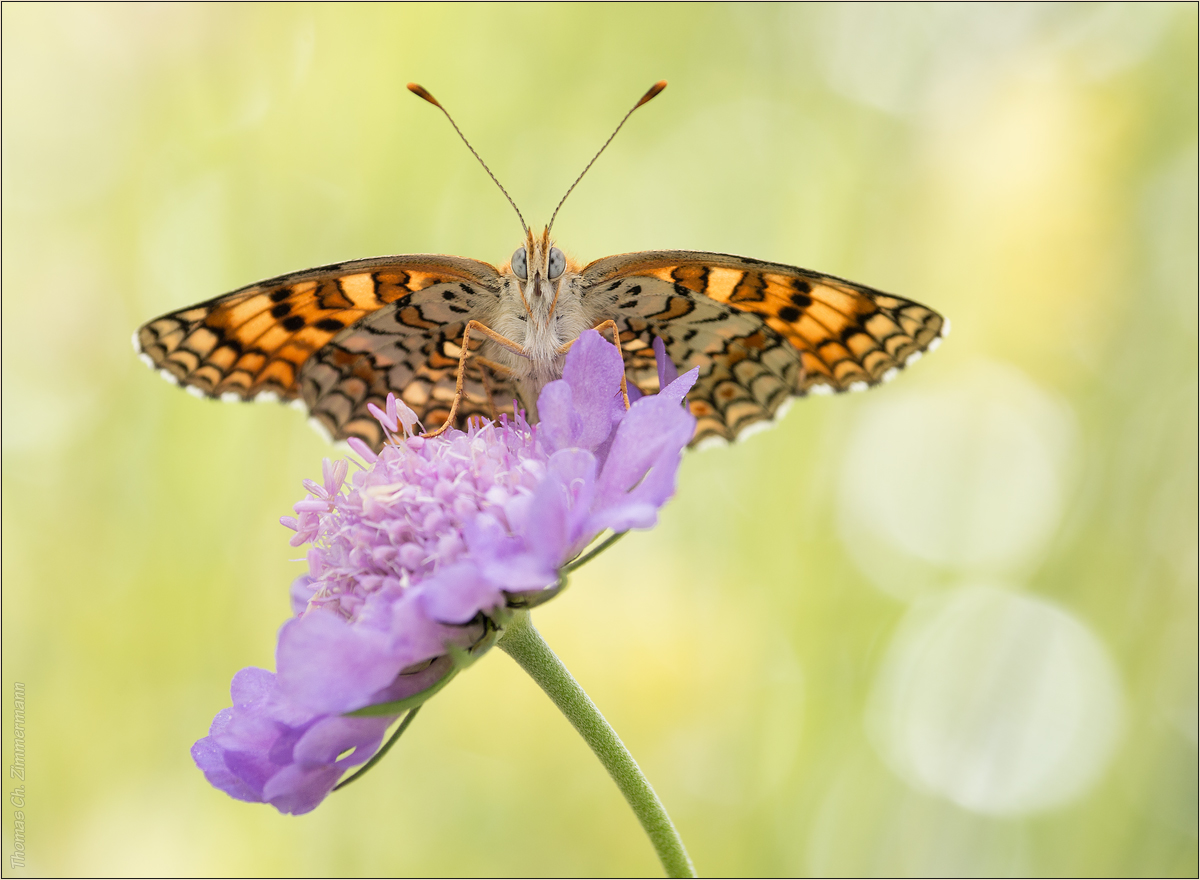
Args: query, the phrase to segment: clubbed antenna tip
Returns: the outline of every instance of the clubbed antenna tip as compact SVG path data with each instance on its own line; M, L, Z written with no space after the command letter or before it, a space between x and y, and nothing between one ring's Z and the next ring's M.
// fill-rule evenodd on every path
M508 201L517 214L524 232L528 233L528 229L521 213L513 200L463 134L449 113L437 100L434 96L423 87L415 83L408 83L407 88L414 94L441 110L464 143Z
M660 80L652 86L638 102L635 106L634 110L645 104L651 100L664 90L667 86L667 80ZM431 96L426 100L432 100ZM409 88L414 88L412 84ZM422 88L421 92L425 92ZM420 88L418 85L416 88Z
M408 83L407 88L413 93L424 100L441 109L441 105L431 93L427 91L424 87L416 83ZM644 100L648 100L653 95L648 95Z
M599 157L612 141L632 114L639 108L654 98L666 88L667 84L666 80L660 80L651 87L625 115L610 136L592 158L561 199L554 211L547 229L552 228L555 219L564 202Z

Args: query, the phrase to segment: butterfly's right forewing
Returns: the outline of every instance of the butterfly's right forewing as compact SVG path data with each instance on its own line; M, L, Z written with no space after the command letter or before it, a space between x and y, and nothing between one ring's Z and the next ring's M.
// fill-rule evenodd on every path
M689 395L689 404L698 421L696 442L710 435L732 440L757 423L775 417L789 396L815 391L852 391L885 381L927 349L934 347L949 327L941 316L923 305L841 279L789 266L729 255L683 251L663 251L619 255L598 260L584 268L579 279L585 300L626 329L630 338L629 375L644 391L643 378L652 386L649 355L644 350L655 335L663 338L678 368L700 367L700 379Z

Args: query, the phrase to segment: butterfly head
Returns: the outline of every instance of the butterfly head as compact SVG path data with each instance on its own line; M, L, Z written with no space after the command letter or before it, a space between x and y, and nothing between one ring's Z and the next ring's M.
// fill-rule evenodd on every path
M548 229L544 229L539 237L527 229L525 243L514 252L509 267L517 279L525 310L537 323L545 323L553 314L563 280L570 267L564 253L552 244Z

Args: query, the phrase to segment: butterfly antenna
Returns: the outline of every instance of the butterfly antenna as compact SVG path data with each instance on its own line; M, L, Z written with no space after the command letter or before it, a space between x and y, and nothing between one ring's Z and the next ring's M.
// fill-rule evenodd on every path
M552 215L547 231L552 227L558 212L567 198L582 179L587 172L612 141L632 114L639 108L650 101L666 88L667 83L664 79L653 85L625 115L612 133L567 191L559 202Z
M415 83L408 83L407 88L416 95L441 110L464 143L509 202L518 216L524 231L528 236L528 228L516 204L463 134L449 113L437 100L432 94L423 87Z

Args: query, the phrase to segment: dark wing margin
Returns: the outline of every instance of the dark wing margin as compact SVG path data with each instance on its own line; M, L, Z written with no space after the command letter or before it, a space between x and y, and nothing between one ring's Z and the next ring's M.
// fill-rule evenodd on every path
M434 285L461 282L498 296L500 280L494 267L478 261L435 255L410 255L351 261L273 278L150 321L134 334L134 348L169 380L203 396L248 400L265 393L285 400L298 397L298 374L305 361L343 330L383 307L402 303L414 293Z

